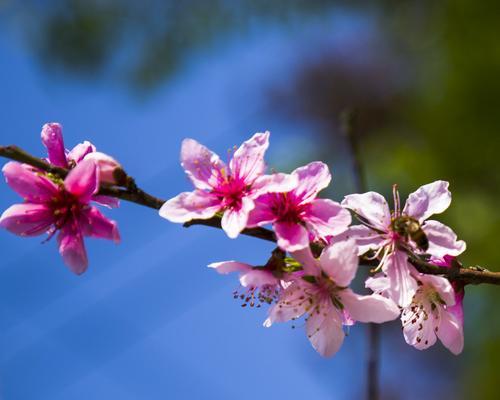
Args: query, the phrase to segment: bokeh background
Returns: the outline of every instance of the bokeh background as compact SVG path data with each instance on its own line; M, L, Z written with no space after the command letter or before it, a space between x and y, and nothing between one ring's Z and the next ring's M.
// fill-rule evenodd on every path
M500 16L496 1L325 1L133 0L0 1L1 144L16 144L41 157L45 153L38 137L43 122L61 121L68 148L86 139L118 159L145 189L167 199L190 187L177 160L182 138L193 137L222 154L257 131L272 131L269 166L286 172L317 158L328 162L335 178L326 195L338 200L353 190L351 160L338 124L342 109L356 110L354 132L359 141L370 189L389 194L391 185L398 182L404 194L436 179L449 179L455 201L443 217L469 245L463 261L498 269L500 172L498 166L500 118ZM90 268L81 278L73 275L63 266L54 241L41 245L41 238L25 240L0 231L0 399L240 399L271 398L346 399L363 398L365 391L366 328L354 326L341 351L332 359L321 359L310 346L302 330L285 325L263 329L265 311L244 309L231 296L237 285L235 277L220 277L205 267L210 262L233 259L261 265L273 247L249 237L231 241L220 231L198 226L186 229L162 220L151 210L123 202L120 209L105 212L120 223L122 245L88 240ZM424 353L405 345L398 322L383 326L381 386L384 399L497 399L500 364L500 297L498 288L483 286L466 288L466 344L463 354L455 358L439 344ZM0 187L0 209L19 200L6 185Z

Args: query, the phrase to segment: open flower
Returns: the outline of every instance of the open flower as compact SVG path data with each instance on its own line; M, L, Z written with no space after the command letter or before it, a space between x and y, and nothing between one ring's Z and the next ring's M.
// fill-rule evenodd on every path
M394 186L394 209L391 214L386 200L380 194L373 192L347 195L341 204L354 212L362 224L353 226L349 230L348 235L356 239L360 254L365 254L369 249L375 251L375 257L380 257L380 262L377 270L381 269L387 277L388 282L386 294L404 308L409 305L417 289L417 283L414 277L417 272L409 262L405 251L400 249L401 246L416 253L426 253L438 258L448 255L457 256L465 250L465 242L457 239L457 235L448 227L440 222L428 219L431 215L441 213L447 209L451 202L451 194L448 188L448 182L442 181L436 181L421 187L409 196L403 210L401 210L398 191Z
M403 333L407 343L420 350L426 349L434 344L438 337L445 347L455 354L461 353L464 345L463 322L463 311L460 297L456 297L455 291L449 281L443 277L419 274L418 278L418 288L410 305L402 310L401 320L403 325Z
M107 219L99 210L89 204L99 187L98 170L93 160L83 160L72 169L64 181L43 174L28 165L15 162L8 162L2 169L7 182L13 190L25 199L25 203L13 205L4 212L0 218L0 225L15 234L22 236L36 236L47 232L50 238L58 231L59 250L65 262L74 273L79 274L83 273L89 265L83 239L84 236L108 239L119 242L120 238L116 223Z
M285 193L267 193L256 199L254 208L250 214L248 227L262 226L272 223L278 240L278 246L287 251L294 252L308 247L311 240L325 239L345 231L351 222L351 214L338 203L328 199L316 199L318 193L329 185L331 176L327 165L321 162L313 162L294 171L290 174L298 179L298 186Z
M306 322L306 329L307 335L312 345L319 354L326 357L331 356L339 350L344 338L343 325L352 325L355 321L380 323L395 319L399 316L399 309L393 301L377 294L367 295L360 295L355 293L348 287L355 275L358 267L358 252L354 240L335 242L324 249L318 261L311 256L305 258L302 252L300 259L307 264L304 268L305 274L291 281L281 293L278 302L270 308L269 316L264 325L268 327L275 322L283 322L295 319L307 313Z
M224 230L230 238L235 238L246 227L249 213L255 206L254 199L263 193L272 192L282 192L290 190L297 185L296 178L285 174L264 175L265 167L264 154L269 145L269 132L255 134L251 139L243 143L234 153L228 166L214 153L193 139L185 139L182 144L181 155L181 164L197 190L190 192L184 192L166 202L159 211L160 215L172 222L183 223L193 219L207 219L212 217L218 212L223 213L221 224Z
M110 156L101 152L97 152L95 147L92 143L85 141L77 145L69 152L65 149L62 131L62 126L58 123L48 123L43 126L41 134L42 142L47 149L48 155L48 161L52 164L64 168L71 168L85 159L93 159L99 169L99 178L101 182L113 184L116 183L114 175L115 170L121 169L121 165L114 159Z

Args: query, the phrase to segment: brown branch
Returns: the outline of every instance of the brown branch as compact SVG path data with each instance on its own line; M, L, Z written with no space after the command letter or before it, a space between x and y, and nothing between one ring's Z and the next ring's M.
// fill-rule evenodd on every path
M500 272L493 272L480 267L472 267L464 268L457 260L454 268L444 268L427 262L411 252L408 252L409 259L419 272L434 275L442 275L446 277L450 280L457 280L467 284L477 284L486 283L500 285ZM105 185L101 185L98 194L117 198L154 209L159 209L166 200L153 196L139 188L131 177L126 176L126 187L118 187ZM0 156L9 159L31 165L43 171L54 174L62 178L66 177L69 171L66 169L54 166L40 158L34 157L16 146L0 146ZM263 228L251 228L243 230L242 234L271 242L276 242L276 238L273 231ZM185 228L195 225L203 225L217 228L221 228L221 221L219 216L204 220L198 219L192 220L184 224ZM322 247L314 242L313 246L316 252ZM361 264L370 264L366 259L360 258Z

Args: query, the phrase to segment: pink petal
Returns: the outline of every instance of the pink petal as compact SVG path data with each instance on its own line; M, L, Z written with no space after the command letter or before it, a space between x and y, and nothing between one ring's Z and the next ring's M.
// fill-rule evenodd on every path
M280 248L287 251L292 252L303 249L309 246L309 236L307 231L302 225L289 222L275 222L274 227L275 233L277 237L277 243Z
M248 287L253 288L267 286L267 285L274 286L279 283L278 279L269 271L256 269L253 269L245 273L242 273L240 277L240 282L243 287Z
M331 175L327 165L321 162L310 162L308 165L298 168L291 173L298 177L298 184L294 192L299 200L303 203L305 203L315 198L320 191L328 186L331 180Z
M24 236L34 236L39 235L47 231L54 221L54 217L51 209L43 204L23 203L25 204L15 204L5 210L0 218L0 226L17 235Z
M84 159L89 159L93 160L96 164L99 170L99 175L100 181L108 183L113 184L117 183L115 178L114 173L116 169L121 168L121 166L115 159L108 155L100 152L92 152L86 155Z
M80 225L83 235L91 237L112 240L116 243L120 243L120 236L116 222L108 219L95 207L90 207L82 212L80 220Z
M66 158L66 153L62 133L62 126L58 123L47 123L42 127L41 136L42 142L47 149L49 161L52 164L60 167L67 168L68 166Z
M386 294L401 307L405 307L410 304L418 286L416 281L412 274L416 275L417 273L415 269L407 260L407 255L401 251L397 250L387 258L387 262L383 265L383 270L386 274L390 282L390 286Z
M293 281L286 289L281 292L278 303L274 304L269 310L269 317L264 323L264 327L269 327L276 322L285 322L295 318L301 317L312 306L308 301L304 300L305 295L304 288L310 286L304 281L303 285Z
M100 205L104 206L108 208L118 208L120 204L119 199L113 197L98 195L93 195L92 200Z
M221 201L215 196L203 191L197 190L193 192L184 192L164 203L158 212L160 216L172 222L179 223L183 223L195 219L208 219L215 215L221 208Z
M377 192L368 192L361 194L353 194L345 196L345 197L341 204L345 207L351 210L368 222L373 227L381 231L386 232L391 224L391 216L388 204L385 198Z
M309 246L305 248L291 253L292 257L301 264L302 264L305 275L321 275L321 268L319 262L313 255Z
M77 164L81 162L87 155L96 151L96 149L94 145L88 141L84 141L83 143L78 144L68 153L67 158L67 159L72 161Z
M376 276L367 278L365 282L365 287L370 289L375 293L379 294L382 293L386 293L390 287L390 282L388 278L383 275L385 274L377 274Z
M362 255L371 250L377 250L385 245L388 239L383 235L380 234L364 225L355 225L348 228L348 229L336 238L338 240L351 238L355 240L356 244L358 247L358 255Z
M271 175L264 175L260 176L256 179L252 185L252 196L256 197L266 193L283 193L288 192L294 189L298 185L298 180L296 175L280 173L276 173Z
M221 222L222 229L225 231L229 238L236 238L242 230L246 227L250 211L255 207L253 200L247 197L243 197L241 200L241 209L227 209L224 213Z
M337 235L345 231L351 223L351 213L340 205L340 204L329 199L316 199L311 202L306 215L304 216L304 220L309 228L313 231L318 238L324 238L328 236L332 236Z
M219 181L223 175L227 175L228 172L224 163L217 155L204 146L192 139L184 139L182 143L181 152L181 164L184 169L196 188L200 189L209 190L217 186Z
M422 350L426 349L433 345L437 341L435 330L436 327L439 322L432 313L430 309L426 309L426 314L420 309L417 315L409 308L405 308L402 312L401 319L403 326L403 334L406 342L417 349Z
M306 333L314 349L323 357L329 357L334 355L340 348L343 342L345 335L342 328L342 320L340 314L331 305L327 311L315 312L309 315L306 325Z
M435 181L435 182L422 186L416 191L409 195L404 208L403 213L412 217L422 222L432 215L441 213L447 209L451 202L451 194L448 189L449 183L445 181Z
M78 198L81 203L88 203L99 188L99 184L98 171L94 161L90 160L84 160L70 171L64 182L66 190Z
M395 303L391 300L376 294L362 296L353 292L349 289L346 289L340 292L340 299L350 316L352 318L357 321L366 322L382 323L396 319L400 313L399 309Z
M220 274L228 274L234 272L247 272L253 269L251 265L235 261L224 261L222 262L218 262L209 264L208 267L216 270Z
M235 152L230 162L230 168L233 176L242 179L249 184L250 184L257 178L264 173L266 166L264 160L264 155L269 145L269 132L263 133L256 133L248 140L243 143Z
M466 250L466 246L465 242L461 240L457 240L457 235L447 226L437 221L429 220L422 225L422 229L426 235L429 242L429 248L426 252L437 258L442 258L447 255L453 256L457 256Z
M58 187L51 181L44 176L37 170L26 164L21 164L17 162L9 162L2 168L6 181L10 187L26 200L36 203L42 203L50 201L58 192Z
M335 242L324 249L320 257L320 265L324 272L335 282L337 286L343 287L347 287L355 276L358 266L358 251L353 239L345 241Z
M59 251L65 263L74 273L79 275L86 271L88 265L88 261L82 234L79 228L75 225L73 220L62 228L58 236Z
M453 354L457 355L461 353L463 349L464 345L464 338L463 327L459 320L451 313L446 311L442 311L441 314L440 323L438 327L437 335L445 347L449 349Z
M418 273L416 277L419 281L426 285L434 288L438 293L441 298L446 304L448 306L453 306L455 303L455 292L450 282L444 277L426 274L422 274Z
M278 219L272 207L273 203L273 193L268 195L262 195L254 201L255 208L250 212L247 223L247 227L263 226L274 222Z

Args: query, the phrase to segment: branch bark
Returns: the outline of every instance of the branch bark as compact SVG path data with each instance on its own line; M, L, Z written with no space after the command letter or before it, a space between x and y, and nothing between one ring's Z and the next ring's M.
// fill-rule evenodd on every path
M493 272L481 267L476 266L470 267L463 267L460 263L458 268L447 268L434 265L425 261L417 255L408 252L409 259L419 272L435 275L441 275L446 277L450 280L458 280L465 284L480 284L484 283L500 285L500 272ZM101 185L98 194L117 198L154 209L158 210L166 200L154 196L137 187L133 179L127 176L127 187L118 187L105 185ZM62 178L66 177L69 171L66 169L54 166L48 163L44 160L33 156L16 146L0 146L0 156L9 159L28 164L43 171L54 174ZM271 242L276 242L276 238L273 231L263 228L253 228L249 229L245 229L242 234ZM221 228L219 217L214 217L205 220L195 219L184 224L185 228L195 225L203 225L217 228ZM360 262L365 264L365 260L361 257ZM314 243L315 247L321 247L321 245Z

